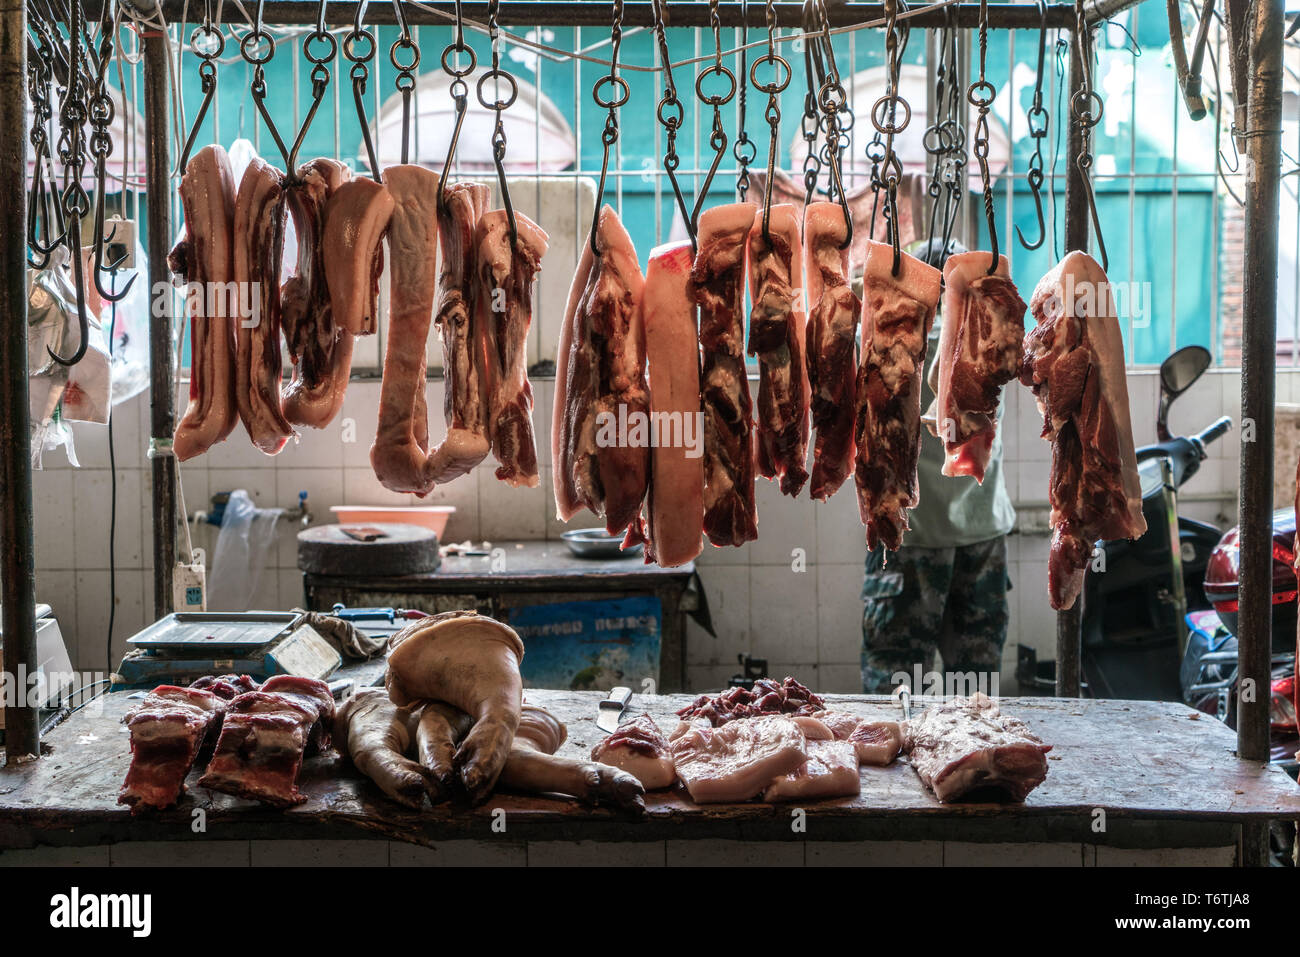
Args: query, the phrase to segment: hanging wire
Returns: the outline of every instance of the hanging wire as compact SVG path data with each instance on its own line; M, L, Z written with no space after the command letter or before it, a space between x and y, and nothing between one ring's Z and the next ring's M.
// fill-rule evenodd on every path
M184 144L178 166L182 172L188 162L200 128L206 116L217 90L216 73L216 64L225 48L225 38L223 32L213 24L213 0L204 0L204 21L191 32L190 41L192 53L201 60L198 69L203 97L196 117Z
M680 158L676 151L676 138L684 120L684 108L679 98L673 75L666 36L665 11L665 0L652 0L654 20L654 31L664 72L664 91L657 108L657 118L664 127L666 144L663 164L694 250L698 248L695 224L675 171L680 167Z
M741 45L739 53L738 90L738 134L733 149L733 154L737 161L739 168L737 180L737 189L740 201L744 203L750 184L749 166L757 157L757 145L748 137L746 120L747 92L747 50L745 43L748 38L748 0L741 0Z
M271 33L265 29L263 24L264 0L257 0L254 27L240 39L240 52L244 59L252 68L252 81L250 85L250 92L255 105L274 141L285 164L287 177L294 178L294 168L291 162L291 155L265 104L267 93L265 78L265 66L274 57L276 42Z
M289 171L296 169L298 155L308 131L327 92L331 75L328 65L336 56L338 45L334 37L326 28L326 0L319 0L318 12L315 28L303 41L303 52L306 59L313 64L310 76L312 87L312 102L293 143L288 159Z
M500 0L490 0L488 12L491 47L491 68L479 78L476 91L480 104L495 113L495 124L492 136L492 150L504 207L507 213L512 247L517 244L518 236L516 217L509 192L504 165L506 149L506 136L503 120L503 111L515 102L518 92L518 86L512 75L500 68L500 40L497 21ZM493 82L496 93L491 102L486 98L484 90L487 82ZM509 86L509 94L503 98L500 94L500 85L503 81Z
M946 67L946 52L949 39L949 26L945 25L940 31L937 47L939 55L935 70L935 84L933 100L935 107L934 116L922 135L922 146L932 166L927 192L931 204L927 240L928 245L933 243L938 213L943 195L943 178L946 168L947 156L951 149L949 133L945 121L947 72ZM874 206L873 202L872 228L874 233ZM879 194L877 186L876 191L877 200ZM877 132L876 140L881 136Z
M1042 145L1048 131L1049 115L1043 104L1043 89L1047 34L1048 30L1046 0L1036 0L1040 13L1040 28L1038 44L1036 79L1031 107L1027 114L1028 132L1034 143L1034 151L1030 159L1027 179L1034 199L1038 228L1038 239L1032 243L1028 242L1019 226L1015 227L1019 242L1028 251L1036 250L1043 245L1046 237L1046 228L1043 210L1041 190L1044 179Z
M696 76L695 89L701 103L712 108L712 125L708 144L714 152L714 157L695 200L691 218L693 226L698 226L698 219L712 182L726 152L728 139L723 126L721 108L735 96L737 85L735 76L723 63L723 54L721 42L721 23L718 0L709 0L711 28L715 47L714 62ZM714 76L726 79L725 93L706 94L704 90L706 81Z
M886 93L873 104L871 114L873 126L884 139L885 153L881 163L886 196L885 215L893 252L891 274L896 277L900 274L902 255L897 203L897 190L902 177L901 161L895 150L895 137L906 129L911 119L911 106L899 94L899 81L901 70L901 47L906 45L900 34L906 27L900 28L897 23L899 0L885 0L887 79ZM897 118L900 107L903 112L902 119Z
M368 0L359 0L352 31L345 36L342 45L343 55L353 64L350 70L355 107L373 179L377 182L382 182L382 176L364 105L369 69L367 65L374 57L376 52L375 36L362 28Z
M986 273L991 276L996 273L999 262L999 249L989 164L990 136L988 114L996 95L996 89L986 78L986 67L988 31L988 0L980 0L978 35L979 65L978 80L970 85L967 91L967 101L979 111L973 148L980 170L984 207L991 248L991 263Z
M804 57L806 88L801 125L801 132L806 151L803 166L803 176L805 188L805 205L809 205L816 190L822 164L816 146L819 127L819 118L817 102L817 93L819 82L814 62L817 42L813 35L816 25L814 0L805 0L802 12L802 27L804 38Z
M1093 88L1093 55L1092 42L1084 11L1084 0L1075 0L1075 36L1081 64L1081 85L1071 98L1071 113L1081 132L1081 144L1079 154L1075 160L1088 203L1090 216L1100 255L1103 272L1108 270L1108 259L1097 208L1095 193L1090 174L1093 161L1091 153L1092 130L1102 119L1105 104Z
M619 130L617 110L627 102L630 92L627 82L619 74L618 56L622 39L623 0L614 0L612 8L611 56L609 73L599 78L593 88L592 95L597 106L608 111L601 137L603 156L589 241L592 254L598 258L600 254L596 240L607 176L611 150L618 139ZM603 98L602 91L608 84L611 95Z
M390 61L396 70L395 87L402 97L402 129L401 164L408 164L410 160L410 149L412 109L412 97L415 87L415 80L420 62L420 49L414 41L407 21L402 0L393 0L393 5L400 29L399 36L390 47ZM495 27L495 14L490 21Z
M776 159L779 148L781 115L779 107L779 96L788 86L792 78L792 70L790 64L776 52L778 25L774 0L766 0L766 22L768 37L768 50L764 56L754 61L749 74L755 88L769 96L765 116L769 125L770 135L762 217L762 236L765 242L771 247L770 220ZM773 71L771 78L765 83L759 81L759 70L767 64Z
M459 139L468 106L468 87L464 79L476 68L476 55L473 49L465 42L461 0L455 0L456 24L452 42L443 52L441 59L442 68L451 78L449 92L455 107L455 121L449 143L447 156L440 176L438 204L440 209L445 211L446 193L449 174L453 166ZM468 57L464 66L458 64L462 54Z

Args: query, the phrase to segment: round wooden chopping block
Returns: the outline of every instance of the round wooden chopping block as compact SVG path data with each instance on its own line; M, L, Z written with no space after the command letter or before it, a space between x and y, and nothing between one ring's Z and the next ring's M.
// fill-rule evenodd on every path
M305 572L322 575L349 577L382 577L424 574L436 571L440 563L438 536L429 528L408 524L368 523L343 525L333 524L310 527L298 533L298 567ZM383 534L370 540L359 540L355 533L369 534L377 531Z

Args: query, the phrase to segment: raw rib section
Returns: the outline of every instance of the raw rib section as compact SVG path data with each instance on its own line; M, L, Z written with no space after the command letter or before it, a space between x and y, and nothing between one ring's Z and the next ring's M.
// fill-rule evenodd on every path
M824 501L840 488L854 466L854 397L858 364L857 333L861 304L849 285L848 247L841 249L847 234L843 210L839 203L811 203L804 212L804 266L809 304L806 357L811 394L812 426L815 436L810 492L812 498Z
M1001 713L996 703L986 695L978 693L968 698L958 697L927 709L908 724L910 760L922 781L942 803L955 802L967 798L1003 797L1019 803L1046 778L1048 768L1045 754L1051 750L1018 719Z
M1122 341L1110 285L1100 266L1084 252L1070 252L1037 286L1029 304L1038 325L1025 336L1020 381L1032 389L1044 419L1042 437L1053 443L1049 493L1053 537L1049 558L1049 597L1053 609L1071 608L1083 586L1084 572L1096 540L1137 539L1146 532L1131 424Z
M687 289L694 256L689 240L657 247L650 254L643 297L643 312L646 335L647 372L652 420L658 424L659 440L651 451L651 474L647 498L647 562L653 561L664 567L677 567L699 556L703 543L703 441L696 309Z
M796 497L809 478L805 463L808 448L810 392L805 358L806 316L803 298L802 249L799 218L793 205L783 204L771 207L767 235L764 230L762 213L757 216L749 235L749 285L752 304L747 352L759 360L759 385L756 441L754 445L759 475L779 480L782 494Z
M218 695L208 691L172 686L160 686L149 693L141 704L127 713L123 719L129 730L132 760L118 797L118 803L130 806L133 814L144 808L162 809L174 805L184 791L184 780L193 766L211 729L220 723L225 703Z
M758 538L757 525L752 403L745 364L743 312L747 239L754 222L756 207L751 204L727 204L702 213L698 229L698 248L691 276L690 292L700 311L699 339L702 355L702 404L704 428L704 530L713 546L738 546Z
M185 233L168 258L169 266L182 283L195 284L186 295L191 347L190 390L188 407L175 432L173 450L182 462L202 453L229 436L238 420L235 392L236 321L239 298L234 282L233 224L235 211L235 187L229 159L221 145L210 145L200 150L189 162L179 188L185 220Z
M1008 258L999 255L996 272L990 276L991 253L971 252L950 256L944 266L943 323L939 341L937 402L939 434L945 446L944 476L971 476L982 483L997 430L997 412L1003 385L1019 376L1024 333L1025 304L1010 279Z
M918 503L917 466L920 448L921 384L929 330L939 301L941 276L938 270L906 254L901 254L898 275L893 275L893 246L872 241L869 248L864 277L863 312L863 347L856 388L856 461L854 476L869 550L882 543L890 550L899 548L908 525L907 510Z

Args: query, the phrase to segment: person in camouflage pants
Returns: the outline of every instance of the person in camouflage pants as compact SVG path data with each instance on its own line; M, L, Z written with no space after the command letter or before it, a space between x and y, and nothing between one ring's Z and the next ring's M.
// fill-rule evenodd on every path
M934 548L906 545L886 557L882 548L867 554L862 596L864 641L861 662L864 693L890 693L898 683L898 674L907 674L909 685L917 665L923 674L932 668L936 651L942 658L945 673L998 673L1008 625L1007 545L1005 535L987 541L958 547Z

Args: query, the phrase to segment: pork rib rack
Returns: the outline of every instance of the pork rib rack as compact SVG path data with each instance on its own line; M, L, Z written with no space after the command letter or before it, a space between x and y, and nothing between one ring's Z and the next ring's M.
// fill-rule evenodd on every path
M1053 536L1049 558L1049 597L1053 609L1071 608L1083 586L1084 572L1096 540L1136 539L1146 532L1135 454L1125 373L1123 345L1110 285L1102 268L1087 253L1071 252L1037 284L1029 305L1038 325L1025 336L1020 380L1034 391L1044 422L1041 436L1053 443L1049 495Z
M648 444L632 443L631 429L620 438L617 422L632 423L636 416L645 417L649 407L649 392L645 377L645 335L642 313L643 278L631 239L611 206L601 209L596 232L596 256L586 242L569 294L557 359L557 392L553 411L552 456L557 516L565 522L584 507L604 517L607 531L633 540L640 537L640 513L647 488L650 460Z
M757 538L757 523L752 402L745 368L743 311L747 241L758 208L751 204L728 204L705 211L699 219L697 252L689 287L700 310L699 340L702 353L702 402L704 433L704 530L713 546L738 546Z
M767 232L761 214L756 217L749 236L749 281L752 306L747 351L759 359L759 380L757 434L754 446L759 474L770 479L779 479L782 494L796 497L809 477L805 464L809 435L809 385L804 355L807 320L803 304L802 251L799 220L794 205L782 204L771 207Z
M908 525L907 510L918 503L917 465L920 447L921 385L928 335L939 299L941 276L938 270L906 254L901 254L897 277L893 273L894 251L891 245L872 241L869 246L864 277L863 308L863 347L856 387L856 461L854 476L869 550L882 543L890 550L899 548Z
M842 485L854 466L854 399L858 360L857 342L860 302L849 285L848 247L842 249L847 233L842 206L835 203L818 202L806 207L804 223L804 264L809 306L806 348L806 360L811 393L812 426L815 436L810 495L824 502Z
M233 227L236 197L229 157L220 145L209 145L200 150L189 162L179 188L185 219L185 233L169 256L169 266L182 282L196 284L199 295L186 297L191 341L191 374L189 404L175 432L173 449L181 462L202 453L230 435L239 419L235 395L236 312L225 295L209 295L209 290L229 290L234 279Z
M129 730L132 760L118 797L118 803L130 806L133 814L144 808L161 809L174 805L184 791L184 781L214 729L220 725L226 702L213 691L172 686L160 686L151 691L140 704L122 718Z
M1010 279L1007 257L999 255L996 272L989 276L990 252L968 252L949 256L944 268L943 325L939 338L937 406L938 429L945 448L944 476L970 476L982 483L997 430L997 412L1003 385L1018 377L1023 343L1025 304Z

